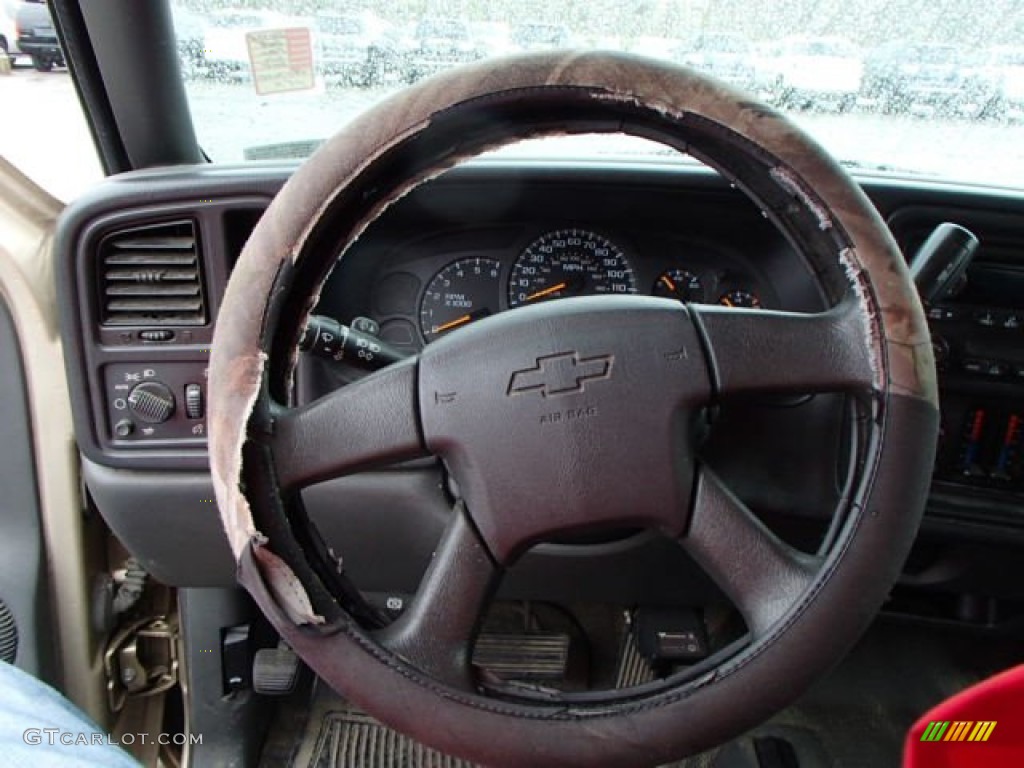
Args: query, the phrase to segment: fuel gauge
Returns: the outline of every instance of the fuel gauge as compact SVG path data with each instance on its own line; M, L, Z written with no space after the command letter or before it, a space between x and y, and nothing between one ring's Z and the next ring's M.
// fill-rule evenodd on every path
M751 308L762 308L761 302L757 295L750 291L742 289L734 289L723 294L720 298L718 303L722 305L730 307Z
M700 302L703 298L703 287L700 277L691 271L680 268L674 268L665 271L657 279L652 290L653 295L661 297L670 298L685 302Z

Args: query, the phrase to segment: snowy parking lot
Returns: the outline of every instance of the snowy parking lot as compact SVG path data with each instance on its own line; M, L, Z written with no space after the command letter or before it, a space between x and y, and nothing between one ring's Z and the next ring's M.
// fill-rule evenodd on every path
M899 116L877 115L869 101L860 100L851 113L799 111L792 116L841 160L852 161L864 169L897 170L1012 186L1024 185L1024 123L1016 119L1000 121L941 117L924 107ZM200 143L213 161L242 162L246 149L283 142L321 139L333 133L362 111L395 90L398 86L363 89L319 84L313 91L258 96L250 83L197 79L188 81L187 88ZM64 201L74 198L102 175L71 80L66 71L43 73L20 67L11 74L0 76L0 100L5 118L0 122L0 153ZM619 147L612 138L578 145L581 152L604 151L618 153Z

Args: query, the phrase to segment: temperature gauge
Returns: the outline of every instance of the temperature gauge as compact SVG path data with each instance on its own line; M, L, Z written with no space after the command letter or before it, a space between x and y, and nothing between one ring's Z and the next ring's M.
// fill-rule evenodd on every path
M736 289L727 292L721 296L718 303L722 305L730 307L751 308L762 308L761 302L757 295L750 291L742 289Z

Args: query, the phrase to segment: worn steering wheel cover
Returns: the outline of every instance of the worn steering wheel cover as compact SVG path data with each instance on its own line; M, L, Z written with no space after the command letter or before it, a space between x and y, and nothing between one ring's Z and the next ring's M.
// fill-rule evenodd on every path
M433 746L489 764L530 765L634 765L660 762L713 745L784 705L855 639L877 609L916 533L931 464L930 450L918 450L920 437L936 427L936 384L927 327L904 262L867 198L823 152L774 111L747 101L731 89L687 71L615 54L550 54L480 65L441 75L388 100L355 121L294 174L259 223L233 273L217 323L210 372L210 453L214 484L229 543L240 563L240 578L283 637L330 683L379 718ZM841 226L851 245L839 254L810 254L843 267L856 292L864 316L865 342L873 350L877 390L881 392L879 464L865 474L868 480L839 547L816 578L813 587L771 638L728 662L708 678L671 691L603 710L529 707L446 690L374 644L353 622L335 616L326 628L294 570L258 532L243 487L242 449L253 410L261 393L269 349L268 312L289 271L301 268L312 229L344 190L395 147L429 130L439 114L466 109L496 94L565 92L571 89L591 100L656 111L679 122L697 116L767 149L779 161L777 182L825 228ZM451 155L380 199L350 231L350 241L402 194L455 162Z

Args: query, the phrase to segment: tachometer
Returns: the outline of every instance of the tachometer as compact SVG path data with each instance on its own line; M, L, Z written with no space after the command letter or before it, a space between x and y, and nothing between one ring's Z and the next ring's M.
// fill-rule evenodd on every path
M597 294L636 293L636 282L632 268L621 249L604 237L586 230L568 229L546 233L529 245L515 262L509 281L509 304L513 307L550 299Z
M440 270L431 280L422 299L420 311L420 326L425 338L429 342L450 331L493 313L499 311L500 282L501 264L496 260L484 258L466 258L454 262Z

